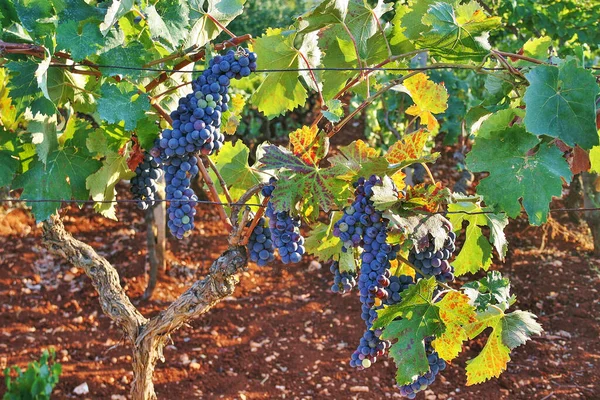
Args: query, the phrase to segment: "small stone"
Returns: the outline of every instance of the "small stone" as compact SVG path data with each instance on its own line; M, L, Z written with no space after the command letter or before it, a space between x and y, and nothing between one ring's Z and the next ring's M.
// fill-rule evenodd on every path
M360 392L365 393L369 392L369 387L367 386L353 386L348 389L352 392Z
M74 275L70 273L66 273L63 278L63 279L65 282L69 282L74 281L72 280L76 277Z
M189 363L189 368L194 370L198 370L202 367L201 366L198 362L194 361Z
M113 394L111 397L111 400L127 400L126 396L122 395Z
M89 393L89 388L86 382L85 382L74 388L73 392L78 395L85 395Z

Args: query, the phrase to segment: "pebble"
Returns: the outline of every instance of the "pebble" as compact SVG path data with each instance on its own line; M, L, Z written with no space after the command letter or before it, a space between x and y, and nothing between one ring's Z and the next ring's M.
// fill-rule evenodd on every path
M85 395L89 393L89 388L86 382L85 382L74 388L73 392L78 395Z

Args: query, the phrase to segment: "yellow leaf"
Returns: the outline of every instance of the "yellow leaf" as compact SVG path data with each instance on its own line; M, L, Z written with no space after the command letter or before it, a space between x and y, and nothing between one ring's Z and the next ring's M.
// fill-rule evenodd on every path
M498 377L506 368L508 361L510 361L510 349L502 342L501 333L501 322L499 319L485 346L479 355L473 359L468 361L466 366L467 382L468 386L484 382L493 377Z
M437 132L439 125L433 114L438 114L444 112L447 108L448 94L444 85L430 81L428 76L423 73L419 73L404 82L404 85L408 90L415 104L409 107L406 111L407 114L417 116L421 118L421 124L426 125L429 131L433 132Z
M375 157L378 155L378 151L370 146L362 140L359 139L354 142L355 146L354 153L364 159L371 157Z
M395 185L399 193L404 189L406 185L404 180L406 176L402 171L397 171L397 172L393 174L391 178ZM402 194L399 195L402 196Z
M426 129L421 129L403 137L402 139L394 143L389 149L385 157L390 164L398 163L409 160L417 160L423 155L423 151L430 134Z
M440 317L446 326L444 333L434 340L432 345L443 360L450 361L456 357L462 349L462 343L468 339L464 326L476 321L476 317L475 308L469 304L469 297L459 292L450 292L438 303L439 309Z
M317 126L310 127L304 126L289 134L289 139L293 149L293 153L307 163L317 164L328 153L329 145L329 138L323 134L319 135L318 128Z

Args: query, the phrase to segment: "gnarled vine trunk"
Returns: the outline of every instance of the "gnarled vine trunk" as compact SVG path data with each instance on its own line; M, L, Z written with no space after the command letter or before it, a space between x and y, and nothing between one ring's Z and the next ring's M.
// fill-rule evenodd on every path
M584 206L586 208L596 208L600 207L600 175L584 172L582 175L583 182ZM592 233L594 245L594 256L600 256L600 211L594 210L596 211L587 211L584 213L584 217Z
M163 359L163 349L171 334L188 321L206 312L222 299L232 294L238 281L236 274L247 268L247 255L244 246L232 246L213 262L206 277L196 282L161 313L151 319L145 318L131 302L121 286L117 270L104 258L100 256L88 245L74 238L66 231L60 218L56 214L43 223L43 239L45 245L51 253L62 257L75 266L82 268L89 277L98 293L103 312L121 327L132 344L134 378L131 391L133 400L149 400L156 399L152 377L157 361Z

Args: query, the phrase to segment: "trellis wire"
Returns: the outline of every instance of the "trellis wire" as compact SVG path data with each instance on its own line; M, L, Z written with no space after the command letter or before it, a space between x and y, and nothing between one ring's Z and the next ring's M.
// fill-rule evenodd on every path
M138 203L140 200L130 199L106 200L89 200L59 199L0 199L0 203L20 202L37 203L65 203L88 204L103 204L122 203L126 204L131 203ZM474 212L464 211L446 211L430 212L419 210L413 210L415 213L423 215L434 215L438 214L442 215L453 214L478 215L481 214L502 214L505 212L485 211L478 211ZM244 206L267 207L259 203L236 203L217 202L205 200L199 200L195 203L202 204L232 206ZM581 212L600 211L600 207L590 207L588 208L559 208L549 209L549 212ZM182 201L189 202L189 200L183 200L175 199L171 200L161 199L156 199L155 203L168 202L178 202ZM344 211L339 209L333 209L330 211ZM522 209L521 213L526 212Z
M342 67L318 67L275 69L258 69L254 71L255 73L288 72L326 71L381 71L386 72L409 71L420 71L444 69L469 70L479 69L487 71L499 71L506 70L505 68L483 67L479 68L466 66L452 65L431 65L433 66L415 67L392 67L388 68L382 67L362 67L358 68ZM117 69L138 71L159 72L179 73L200 74L204 72L201 70L186 70L153 68L98 64L82 64L78 63L68 64L52 63L50 67L70 68L79 67ZM600 70L600 66L592 66L583 68L593 70Z

